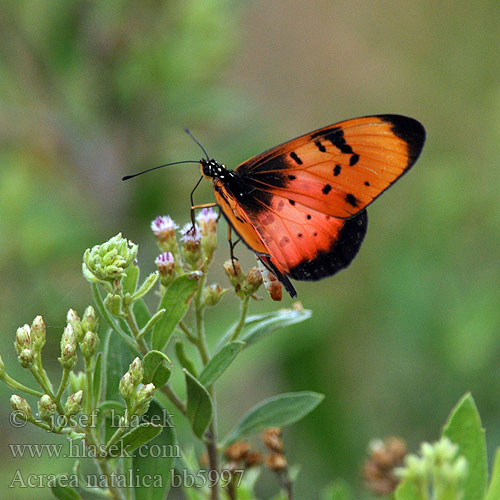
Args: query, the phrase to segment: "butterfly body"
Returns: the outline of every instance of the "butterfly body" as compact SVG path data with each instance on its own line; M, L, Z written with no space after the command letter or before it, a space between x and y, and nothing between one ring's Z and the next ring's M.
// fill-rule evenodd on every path
M411 167L419 156L425 139L425 131L421 124L413 119L397 115L381 115L354 119L328 126L292 140L254 157L232 170L213 160L200 160L203 175L213 181L215 198L229 224L246 244L279 279L293 298L297 295L289 279L316 280L329 276L348 266L356 255L366 233L367 223L366 207Z

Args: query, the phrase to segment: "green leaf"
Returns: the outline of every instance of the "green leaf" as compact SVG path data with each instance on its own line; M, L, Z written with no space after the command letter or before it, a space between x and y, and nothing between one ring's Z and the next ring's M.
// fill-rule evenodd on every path
M464 485L464 495L463 500L482 500L486 491L487 483L487 460L485 434L484 430L481 426L481 421L477 408L471 395L467 393L458 403L452 411L448 420L443 430L443 435L459 446L459 453L467 458L468 468L468 475Z
M147 444L143 445L141 449L141 454L137 453L132 460L132 472L134 476L139 475L138 484L134 489L135 495L135 500L162 500L166 498L170 488L171 472L175 458L177 443L174 428L168 424L168 418L167 410L161 406L153 399L146 415L148 420L154 422L160 421L165 422L162 432ZM158 450L162 451L158 455Z
M394 496L395 500L423 500L422 496L419 493L417 486L412 481L406 480L401 483L397 488Z
M122 287L124 295L127 293L133 294L135 292L138 280L139 274L139 268L135 264L131 264L126 271L126 275L122 279Z
M95 407L99 402L100 395L101 391L102 379L102 352L99 352L96 357L95 361L95 365L93 377L93 383L92 394Z
M155 325L152 336L152 342L153 348L160 351L163 350L175 328L179 322L187 312L191 299L195 292L198 284L198 276L194 274L184 275L177 278L170 284L163 297L160 305L158 309L164 309L166 310L159 322Z
M82 500L82 498L76 489L68 486L63 486L59 484L51 487L52 492L55 497L61 500ZM69 477L67 480L65 477L64 482L67 483L69 482Z
M150 441L162 432L162 426L148 422L144 422L134 428L123 436L116 444L116 449L120 450L124 450L129 453L140 446Z
M229 435L225 438L223 447L237 440L247 436L261 431L268 427L283 427L295 423L304 417L309 413L323 400L324 396L318 393L305 391L305 392L286 393L275 396L265 400L250 410L240 421Z
M484 500L500 500L500 447L496 453L495 461L493 467L491 478L487 493Z
M142 363L143 363L144 374L143 381L144 384L153 383L156 388L162 387L169 379L171 371L164 363L170 363L169 358L161 351L152 350L145 355Z
M132 307L139 329L141 329L147 324L151 317L151 314L148 307L142 298L133 303Z
M208 387L212 385L229 366L236 357L245 344L244 342L234 341L225 345L221 350L217 352L205 367L199 377L199 381L203 386Z
M312 314L311 310L303 309L282 309L274 312L258 315L251 316L246 319L242 334L239 339L245 342L247 347L255 343L274 332L275 330L304 321L310 318ZM219 344L223 345L231 335L234 327L227 332Z
M185 350L184 345L179 339L175 344L175 350L177 358L182 367L189 371L194 377L198 377L197 376L196 370L193 363L186 354Z
M194 433L197 437L202 438L212 419L213 413L213 404L210 395L203 385L188 371L184 368L187 390L187 415Z
M127 346L118 335L111 333L108 337L104 348L105 362L105 394L104 399L108 400L123 401L119 392L119 383L121 378L128 370L129 365L135 357Z

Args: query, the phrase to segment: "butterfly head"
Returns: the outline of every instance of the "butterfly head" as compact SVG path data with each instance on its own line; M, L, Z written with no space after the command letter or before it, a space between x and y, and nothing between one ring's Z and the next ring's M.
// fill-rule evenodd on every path
M217 178L223 181L225 180L229 173L225 166L225 165L219 163L215 160L211 159L207 160L207 159L200 160L201 167L201 171L204 176L210 178L215 179Z

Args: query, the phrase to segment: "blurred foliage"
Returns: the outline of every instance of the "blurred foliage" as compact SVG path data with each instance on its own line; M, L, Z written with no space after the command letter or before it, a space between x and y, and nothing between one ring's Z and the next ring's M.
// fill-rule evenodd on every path
M16 328L42 312L55 333L46 346L55 350L63 325L55 323L69 307L82 308L91 299L79 271L84 249L121 231L154 259L154 240L147 232L150 219L167 212L180 221L188 219L189 193L199 176L193 167L178 167L122 184L120 176L168 161L199 158L200 152L181 129L189 125L211 153L230 166L266 148L329 122L371 113L398 112L419 118L427 128L428 142L416 168L369 209L370 227L362 251L350 269L319 283L297 283L299 296L315 313L306 326L299 325L273 337L241 357L240 369L221 381L228 401L219 409L225 431L234 423L233 415L278 391L310 389L327 394L323 405L285 437L291 462L303 464L298 483L298 498L311 498L332 479L345 478L364 496L359 470L370 438L401 434L413 450L421 440L434 440L451 405L468 389L473 393L492 443L500 442L499 298L500 184L500 67L498 56L500 5L494 0L444 3L399 1L378 3L376 8L358 0L297 2L175 1L115 2L23 0L1 3L0 36L0 275L3 287L0 308L3 338L10 339ZM7 485L19 463L5 447L11 437L6 391L1 408L0 454L6 459L0 482ZM15 366L9 339L1 351L8 367ZM220 315L206 319L222 329L229 320ZM207 185L197 192L197 200L212 201ZM243 246L237 250L242 261L253 262ZM39 470L41 460L25 461L25 467ZM253 311L273 309L266 300ZM21 440L36 443L27 433ZM221 245L217 258L225 261Z

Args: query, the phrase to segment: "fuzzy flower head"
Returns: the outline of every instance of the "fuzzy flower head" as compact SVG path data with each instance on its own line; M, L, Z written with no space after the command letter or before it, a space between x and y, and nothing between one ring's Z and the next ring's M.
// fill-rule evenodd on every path
M200 228L203 236L207 236L211 234L215 234L217 229L217 223L218 215L212 207L204 208L197 214L196 221Z
M192 269L196 269L200 265L201 255L201 240L202 236L199 227L195 224L193 227L192 223L186 223L180 231L183 252L186 262L190 265Z
M164 241L175 237L175 231L178 227L177 225L170 216L157 216L151 223L151 228L153 232L159 241Z
M157 256L155 260L155 264L158 270L162 284L165 286L173 280L175 276L175 259L172 253L167 251L162 253Z
M84 254L83 272L86 279L92 282L103 281L113 281L121 279L126 273L126 269L132 264L136 257L138 249L137 245L126 239L120 233L115 236L103 244L94 246L92 249L87 249Z

